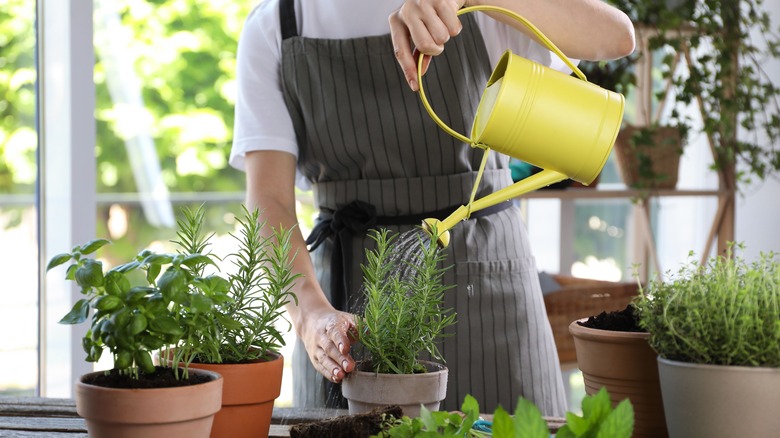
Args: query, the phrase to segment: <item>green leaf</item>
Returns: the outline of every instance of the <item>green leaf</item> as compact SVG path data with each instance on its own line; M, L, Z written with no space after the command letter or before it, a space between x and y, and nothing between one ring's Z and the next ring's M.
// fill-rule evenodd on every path
M518 438L530 438L541 437L545 438L549 437L550 433L546 423L540 411L535 404L521 397L518 401L514 414L514 435Z
M217 275L210 275L206 277L198 279L194 282L197 284L201 284L204 289L208 291L211 295L215 295L219 296L222 295L227 296L230 290L230 282L223 278Z
M605 387L602 387L594 396L583 398L582 405L583 417L587 420L589 427L593 425L598 424L612 411L612 405L610 397Z
M110 243L110 241L103 239L95 239L81 246L80 251L83 254L90 254L94 252L100 248Z
M110 312L122 306L123 304L122 300L115 296L109 295L105 295L98 298L95 303L95 308L102 311Z
M568 424L563 426L556 432L555 437L556 438L576 438L576 436L571 430Z
M75 264L71 264L73 265L69 266L66 272L66 277L65 275L66 280L75 280L75 273L79 267L79 265Z
M70 253L63 253L54 256L49 262L45 270L48 271L55 267L60 265L70 260L72 257Z
M127 327L128 332L131 336L135 336L145 330L147 326L147 320L145 316L141 314L136 314L131 317L130 322Z
M141 301L148 295L155 292L157 290L150 287L136 286L128 290L125 296L125 300L130 303L137 303Z
M607 416L601 424L598 431L597 438L631 438L634 427L634 411L632 406L629 401L626 399L619 403L617 407L610 413Z
M177 321L170 317L159 317L154 319L149 322L149 326L156 331L167 335L180 336L184 335L184 331Z
M76 302L72 308L58 323L65 324L77 324L82 322L86 320L88 315L89 309L89 301L86 299L81 299Z
M173 256L166 254L151 254L145 258L142 262L143 265L162 265L171 263L173 259Z
M140 266L140 262L136 261L132 261L127 263L126 263L113 268L109 271L109 272L113 271L118 272L123 274L131 271L136 269Z
M147 271L146 276L148 283L154 283L161 270L161 265L149 265Z
M132 356L133 358L132 352L122 349L115 354L114 368L122 370L130 368L132 364Z
M75 273L75 279L81 288L95 287L103 286L104 280L102 269L102 262L91 259L86 259L82 265L78 267Z
M240 330L245 327L241 322L227 315L222 314L218 312L215 316L218 321L225 329L230 330Z
M144 372L149 373L154 373L155 369L151 355L148 351L138 350L135 354L135 362Z
M211 257L205 255L199 254L192 254L187 256L183 259L181 263L190 268L195 269L199 265L210 265L217 266Z
M140 339L142 344L149 350L157 350L161 348L166 343L161 339L154 336L144 334L146 335L141 335Z
M430 410L429 410L423 405L421 405L420 410L420 418L425 428L430 431L436 431L438 426L433 416Z
M576 436L582 436L586 434L589 429L590 423L586 419L575 414L567 411L566 415L567 425L571 432Z
M200 294L192 294L190 297L191 305L194 310L198 312L205 313L209 312L213 308L214 304L212 300L208 297L204 295Z
M494 413L492 428L493 437L498 438L514 438L514 424L508 413L500 406L498 406ZM536 434L533 438L539 438ZM541 438L547 438L546 436Z
M186 278L184 273L179 269L170 266L160 278L158 282L158 286L164 297L172 300L177 295L186 291Z

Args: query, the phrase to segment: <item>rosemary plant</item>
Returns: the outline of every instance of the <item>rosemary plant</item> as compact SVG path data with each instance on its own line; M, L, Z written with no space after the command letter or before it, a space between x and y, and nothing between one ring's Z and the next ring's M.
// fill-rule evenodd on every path
M772 367L780 367L780 265L774 253L762 254L757 262L749 263L734 254L732 244L725 257L712 257L702 266L692 258L667 282L655 281L640 289L641 293L635 302L639 315L640 324L651 333L650 343L660 356L673 360L703 364Z
M366 251L366 264L362 266L364 276L365 310L356 322L359 341L365 348L372 371L379 373L408 374L426 371L419 361L421 353L426 352L434 359L444 361L437 347L437 342L447 327L455 323L455 313L443 308L444 292L451 287L443 285L442 278L446 268L440 267L446 256L435 244L425 240L426 233L413 236L419 239L419 245L409 254L398 254L399 248L396 244L396 235L391 235L387 229L372 231L371 236L376 243L376 249Z
M292 274L291 239L292 231L276 227L270 234L263 234L268 222L261 220L259 210L250 212L243 206L244 218L236 218L240 226L238 234L231 234L238 246L238 250L226 257L224 261L230 261L236 269L235 273L229 274L226 280L220 278L230 299L217 304L209 329L201 333L197 361L203 363L238 363L267 358L273 353L277 353L285 343L282 333L277 326L278 321L285 321L284 306L297 297L291 292L294 281L300 276ZM184 219L179 222L178 244L183 252L204 251L211 237L204 234L202 228L204 212L202 208L194 212L185 209ZM198 267L201 276L205 264ZM287 320L288 330L292 327Z

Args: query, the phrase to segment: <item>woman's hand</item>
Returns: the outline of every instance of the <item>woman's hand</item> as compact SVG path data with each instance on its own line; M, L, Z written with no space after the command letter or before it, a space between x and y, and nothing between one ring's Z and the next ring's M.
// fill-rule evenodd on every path
M442 53L444 44L451 38L458 35L462 28L457 12L463 6L489 5L497 6L516 12L530 21L538 28L569 57L590 61L615 59L628 55L634 51L635 41L633 25L626 14L600 0L406 0L399 10L390 15L389 19L391 36L398 62L410 87L414 92L419 89L416 70L417 60L416 51L426 56L423 62L423 74L426 70L431 57ZM510 25L534 39L535 35L517 21L498 13L488 12L491 17Z
M423 66L424 73L430 61L430 56L438 55L443 51L445 43L451 38L459 34L462 28L457 12L463 5L466 0L407 0L400 9L390 15L389 20L392 39L396 56L405 77L411 89L416 92L419 88L417 81L417 62L418 52L426 55Z
M338 383L350 372L355 369L355 362L349 353L352 344L356 339L354 315L336 310L332 308L304 315L305 320L300 329L299 333L311 361L315 369L332 382Z

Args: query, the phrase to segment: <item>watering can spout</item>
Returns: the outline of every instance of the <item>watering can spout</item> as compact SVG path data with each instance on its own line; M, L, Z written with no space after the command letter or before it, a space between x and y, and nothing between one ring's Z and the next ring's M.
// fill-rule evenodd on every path
M467 219L471 213L487 208L502 202L506 202L512 199L569 178L567 175L551 170L546 169L538 173L477 200L472 203L470 208L462 205L449 216L443 220L428 218L424 220L422 226L437 242L440 247L445 248L449 245L450 238L449 230L463 220Z

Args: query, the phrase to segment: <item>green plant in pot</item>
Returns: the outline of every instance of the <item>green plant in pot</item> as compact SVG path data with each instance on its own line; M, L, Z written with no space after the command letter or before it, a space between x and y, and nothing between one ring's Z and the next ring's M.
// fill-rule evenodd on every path
M446 394L447 370L443 364L421 360L422 354L426 352L433 360L444 361L436 345L446 328L455 323L455 316L451 309L443 309L444 294L449 287L442 284L444 254L436 244L425 240L423 232L414 235L420 239L418 249L406 254L396 244L396 235L391 235L387 229L373 231L371 237L376 241L376 249L366 251L366 264L362 265L364 276L365 310L356 320L358 339L366 355L355 370L342 382L342 391L349 404L350 413L364 412L379 406L399 404L407 415L418 415L421 404L430 410L436 410Z
M226 269L231 265L233 273L210 277L229 298L217 303L196 342L175 347L174 353L193 357L190 368L211 370L224 376L223 408L215 417L212 433L213 437L231 437L236 438L268 435L275 398L280 395L283 370L283 358L279 350L286 344L278 324L284 323L284 306L297 297L291 292L295 280L300 276L292 274L291 230L268 227L257 209L251 212L244 208L244 218L237 218L238 232L231 235L238 249L219 261ZM211 257L215 257L207 251L212 235L207 235L202 228L205 211L201 208L195 211L185 210L179 224L177 244L184 253L206 253ZM198 276L204 277L207 263L198 263L192 267Z
M196 252L173 254L158 254L145 249L127 263L105 270L101 261L86 257L110 242L101 238L73 248L71 252L57 255L48 264L47 270L71 261L65 277L77 283L83 296L60 322L66 324L77 324L86 321L92 311L90 327L82 341L88 362L97 362L105 349L111 353L115 365L111 371L84 374L76 384L76 401L78 414L85 418L90 437L134 436L157 437L182 436L209 437L214 416L221 406L223 379L219 374L210 371L189 369L189 364L201 350L199 342L212 319L216 317L216 305L229 300L224 281L212 276L200 277L193 268L201 263L213 263L210 257ZM151 355L154 350L182 346L189 347L179 350L172 367L154 367Z
M76 389L79 413L87 418L90 435L115 437L127 432L134 436L253 436L268 434L273 403L280 393L283 361L278 349L285 343L277 324L281 318L284 305L296 298L290 291L296 276L291 273L290 230L268 230L257 211L244 210L244 218L238 218L237 251L221 259L207 250L211 238L203 230L204 208L184 209L177 223L176 254L157 254L145 249L133 260L104 272L100 261L85 257L109 242L101 239L74 248L72 252L55 256L48 269L73 260L65 275L80 285L85 298L78 301L62 322L72 324L86 321L90 308L95 309L91 327L83 341L88 361L97 361L105 347L113 354L115 369L107 376L121 379L124 386L153 386L149 381L158 374L171 374L175 384L191 375L218 377L218 388L204 397L174 395L180 399L200 403L193 410L203 431L166 429L159 435L146 429L133 429L129 432L103 431L105 420L92 418L95 410L118 405L111 401L121 397L105 390L97 390L99 399L87 401L84 396L94 388L81 381ZM171 414L173 408L185 407L178 401L165 399L156 390L145 394L134 392L131 397L148 395L153 401L137 401L144 406L132 409L134 418L126 422L135 423L140 413L150 413L152 422L182 422L182 414ZM158 351L164 367L155 367L151 357L153 351ZM221 274L219 266L233 263L235 273ZM94 373L90 378L102 379L104 373ZM210 409L207 423L203 417L205 408Z
M700 265L693 257L666 281L649 282L636 303L640 316L640 324L650 332L650 344L657 353L663 399L670 436L677 437L775 436L780 427L776 406L780 406L780 293L780 264L775 253L763 254L755 262L747 262L735 253L740 247L732 244L725 256L713 257Z
M639 82L650 83L652 54L661 54L660 79L668 84L662 91L652 90L661 108L667 102L672 108L668 122L683 129L680 133L703 134L707 139L714 158L712 168L720 173L721 188L736 191L740 183L747 184L754 178L763 179L780 171L780 103L778 99L780 88L764 70L766 62L780 58L780 36L767 11L763 0L745 0L724 2L720 0L682 0L659 2L652 0L608 0L630 15L635 23L645 64L638 69L642 77ZM694 127L688 114L697 109L703 122ZM651 104L649 98L644 105L646 121L657 122L659 117L649 118Z

